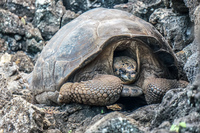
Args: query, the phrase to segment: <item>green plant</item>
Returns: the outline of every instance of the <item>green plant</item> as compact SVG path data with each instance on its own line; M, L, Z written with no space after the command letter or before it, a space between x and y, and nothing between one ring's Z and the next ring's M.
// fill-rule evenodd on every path
M104 114L104 110L102 108L101 110L101 114Z
M69 130L68 133L72 133L72 130Z
M180 128L180 127L185 128L186 128L186 123L185 122L181 122L177 125L173 124L170 129L170 131L174 131L178 133Z

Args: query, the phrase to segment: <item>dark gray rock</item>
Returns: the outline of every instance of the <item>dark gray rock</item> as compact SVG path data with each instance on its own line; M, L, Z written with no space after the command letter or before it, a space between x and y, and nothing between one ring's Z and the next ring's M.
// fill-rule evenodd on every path
M185 132L190 133L199 133L200 131L200 114L197 112L191 112L191 113L183 117L181 117L177 119L174 120L173 125L180 125L178 124L182 122L186 123L186 127L182 127L182 129L180 126L179 132L182 133L187 133Z
M194 133L198 133L200 129L199 122L200 124L200 119L199 115L200 111L200 85L199 81L200 79L200 75L198 75L198 79L191 85L184 89L184 88L173 89L167 92L163 98L162 102L159 104L157 104L145 106L125 115L129 118L135 119L142 127L144 127L145 132L156 133L167 133L169 132L172 125L179 125L180 122L185 122L186 124L186 128L181 128L180 126L179 132L182 133L189 132Z
M20 20L18 16L6 10L0 8L0 32L6 34L6 33L9 34L17 34L24 35L25 33L25 26L21 20Z
M191 103L190 99L187 99L187 91L182 89L175 89L168 91L164 97L162 102L161 103L158 108L155 109L156 114L151 124L153 125L150 125L155 127L159 126L162 122L163 121L169 121L171 123L173 119L175 119L181 117L182 117L188 114L191 108Z
M3 74L4 74L4 75L7 79L8 81L8 78L18 73L18 67L15 63L9 62L11 58L9 58L9 60L4 63L0 63L0 73ZM2 61L2 58L1 59Z
M160 124L158 127L151 131L149 131L147 132L154 133L172 133L174 132L170 132L171 123L169 121L165 121L161 123Z
M195 38L193 42L193 46L190 47L191 51L191 56L187 57L187 61L185 65L184 64L184 69L187 75L188 79L191 83L195 80L197 74L200 72L199 67L199 60L200 62L199 51L200 41L199 37L200 33L200 6L198 6L194 12L194 25L195 23L194 30L195 35L194 33Z
M44 109L46 116L45 116L50 122L50 128L55 129L59 129L61 132L66 133L71 132L75 133L80 132L80 133L85 132L86 128L90 125L94 124L94 120L92 119L95 119L95 122L100 119L105 115L102 114L101 116L101 110L105 110L105 107L94 107L86 105L76 104L70 104L59 106L49 106L38 104L37 106ZM96 118L93 118L94 117Z
M33 22L33 25L39 29L42 34L43 38L46 40L50 40L53 36L61 27L69 22L78 16L78 14L77 14L72 11L68 10L66 12L65 6L64 8L63 4L61 0L54 1L56 0L36 0L36 10Z
M131 118L135 120L141 124L139 125L142 125L144 127L149 127L151 123L151 120L154 119L155 115L155 113L156 113L154 109L157 108L158 108L159 104L153 104L151 105L145 106L138 109L134 111L127 115L127 117Z
M113 8L114 5L123 3L127 3L129 1L127 0L63 0L63 3L67 10L70 10L76 12L76 13L79 12L81 13L86 11L90 9L101 7L109 8Z
M33 22L33 25L38 28L41 32L45 40L47 40L51 39L54 34L58 31L61 26L61 24L62 18L65 12L65 8L62 3L61 1L49 0L36 0L36 10Z
M119 133L126 132L143 133L143 131L139 129L139 126L137 122L133 119L131 119L125 116L118 112L112 112L114 113L110 113L104 117L100 120L93 124L93 125L86 129L85 133L103 132L114 132Z
M199 69L199 63L197 59L199 58L199 53L197 52L193 54L192 54L188 59L184 67L184 71L186 72L187 77L191 84L192 83L193 83L195 79L197 74L200 72Z
M17 43L17 41L15 39L8 36L4 36L6 45L8 46L8 51L16 51L22 49L22 44L21 43Z
M1 37L3 37L1 33L0 36L0 53L5 53L7 51L8 47L9 46L5 44L5 40Z
M172 47L174 51L179 51L181 50L187 45L193 41L193 29L191 24L190 26L189 17L184 15L180 15L176 13L172 12L172 9L165 9L159 8L161 9L156 9L151 15L149 19L150 23L151 23L158 29L160 33L162 33L165 38Z
M5 76L5 75L0 73L0 87L1 85L0 90L0 110L11 100L13 96L10 90L7 89L7 84L8 86L7 80Z
M43 39L40 32L36 27L35 29L31 23L25 23L22 18L20 18L16 15L7 10L1 9L0 10L0 33L2 33L1 35L2 45L5 50L5 51L14 52L20 50L22 50L34 53L40 52L42 49L44 44ZM30 44L29 41L29 40L34 39L35 41L35 42ZM29 46L30 45L35 48L34 50L30 48L32 47ZM28 47L27 45L28 44Z
M185 72L184 67L187 61L192 54L196 53L198 48L197 43L196 43L193 41L192 43L188 45L182 50L176 53L176 54L178 61L179 78L180 79L184 80L188 80L188 78L186 74L186 70Z
M187 8L183 0L163 0L166 7L168 8L172 8L174 12L177 12L183 14L188 14L189 12L188 6Z
M25 26L25 37L27 37L23 40L30 39L34 38L37 42L42 41L43 41L43 39L40 32L38 28L34 28L34 27L31 23L27 23Z
M182 0L186 3L185 4L189 9L189 15L192 22L194 21L194 16L195 18L194 14L194 10L195 12L196 8L200 3L200 1L198 0Z
M14 96L20 96L29 102L31 102L33 98L32 95L33 97L32 92L27 88L29 87L27 82L26 79L27 74L20 72L19 73L19 68L15 63L11 62L10 63L11 57L10 59L5 62L0 62L0 73L2 80L0 80L0 83L2 86L1 90L2 89L8 90L5 92L11 93L11 97L9 98L12 98L12 94ZM6 54L2 55L5 56ZM8 57L6 58L8 59ZM2 60L2 57L1 58ZM9 95L10 97L10 94ZM6 95L5 96L6 98Z
M153 13L155 9L159 8L164 7L164 5L162 1L163 0L129 0L129 2L125 4L120 4L113 7L116 9L118 9L126 11L135 15L136 16L141 18L147 21L149 21L149 16Z
M10 132L15 133L24 132L28 133L29 132L41 132L46 129L48 128L48 123L50 122L46 119L45 118L45 114L43 110L29 103L25 100L20 97L15 97L0 110L0 127L1 131L6 132Z
M12 36L16 35L25 36L28 38L36 38L36 40L42 40L41 34L38 29L33 27L31 23L27 23L23 21L23 19L7 10L1 9L0 10L0 32L4 34L15 34Z
M200 38L199 40L200 30L200 6L198 6L194 12L194 37L195 37L193 42L185 47L183 50L177 53L176 54L178 58L178 60L181 65L180 69L181 69L186 73L187 77L188 80L192 83L194 80L197 74L200 70L199 69L199 60L200 62L199 54Z
M42 40L38 42L39 41L37 41L33 38L31 39L26 39L26 40L25 44L26 42L25 51L30 55L35 55L39 52L40 53L47 42L46 42Z
M35 0L1 0L0 3L0 7L6 10L8 10L13 13L20 17L24 17L25 18L27 22L31 22L33 19L33 18L35 11Z
M200 90L196 89L199 87L195 85L190 85L185 89L179 88L181 89L175 89L168 91L164 97L162 102L157 109L156 107L155 110L156 114L151 124L151 127L158 127L162 121L169 121L171 124L174 120L187 116L188 114L192 114L194 112L200 112L200 108L199 107L200 103L198 99L200 94ZM200 122L199 119L198 122Z
M194 18L195 27L194 32L195 30L195 38L194 42L197 47L198 48L196 48L199 54L197 55L199 55L197 60L198 60L200 64L200 51L199 53L200 49L200 4L198 7L197 5L195 12L194 11L195 20Z

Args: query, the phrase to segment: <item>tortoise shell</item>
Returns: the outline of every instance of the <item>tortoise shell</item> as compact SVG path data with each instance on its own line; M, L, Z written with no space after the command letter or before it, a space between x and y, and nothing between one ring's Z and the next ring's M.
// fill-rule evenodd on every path
M177 78L177 61L172 50L169 45L164 39L160 33L150 24L139 18L129 13L120 10L112 9L98 8L91 10L84 13L72 21L61 28L47 44L42 51L40 56L37 61L33 71L32 76L31 86L35 93L35 95L40 94L44 92L52 92L59 91L60 88L64 83L69 81L70 76L74 73L79 69L82 68L97 57L103 50L113 42L118 40L122 40L131 39L137 40L147 45L160 60L164 64L171 74L173 78Z

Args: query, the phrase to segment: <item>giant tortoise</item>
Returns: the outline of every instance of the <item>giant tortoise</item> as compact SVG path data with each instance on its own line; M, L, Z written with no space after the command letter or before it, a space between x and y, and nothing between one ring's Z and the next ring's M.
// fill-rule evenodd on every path
M186 86L186 82L177 80L177 60L172 50L169 45L162 36L152 25L137 17L121 10L111 9L97 8L84 13L74 20L62 27L46 45L36 63L32 75L31 87L34 93L35 101L39 103L50 104L54 104L75 102L92 105L98 105L102 106L112 104L118 100L120 96L136 96L143 93L148 104L160 102L167 90L181 86Z

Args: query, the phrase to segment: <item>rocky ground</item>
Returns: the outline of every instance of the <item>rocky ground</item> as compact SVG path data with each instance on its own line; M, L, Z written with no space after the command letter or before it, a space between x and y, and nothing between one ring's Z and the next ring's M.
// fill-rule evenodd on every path
M199 67L199 54L198 50L200 34L200 4L199 0L109 0L107 1L93 0L10 0L1 0L0 3L0 133L6 133L10 132L14 133L29 132L59 133L96 132L142 132L149 132L156 133L163 132L200 133L200 74L198 79ZM134 107L119 111L113 111L115 107L110 108L83 105L77 104L72 104L57 106L35 105L31 103L32 95L26 80L33 69L35 62L41 51L51 37L64 25L80 15L82 13L88 10L97 7L102 7L113 8L123 10L133 14L153 24L157 29L163 35L175 52L179 62L179 78L190 82L187 88L179 88L168 91L160 104L156 104L143 106L137 109Z

